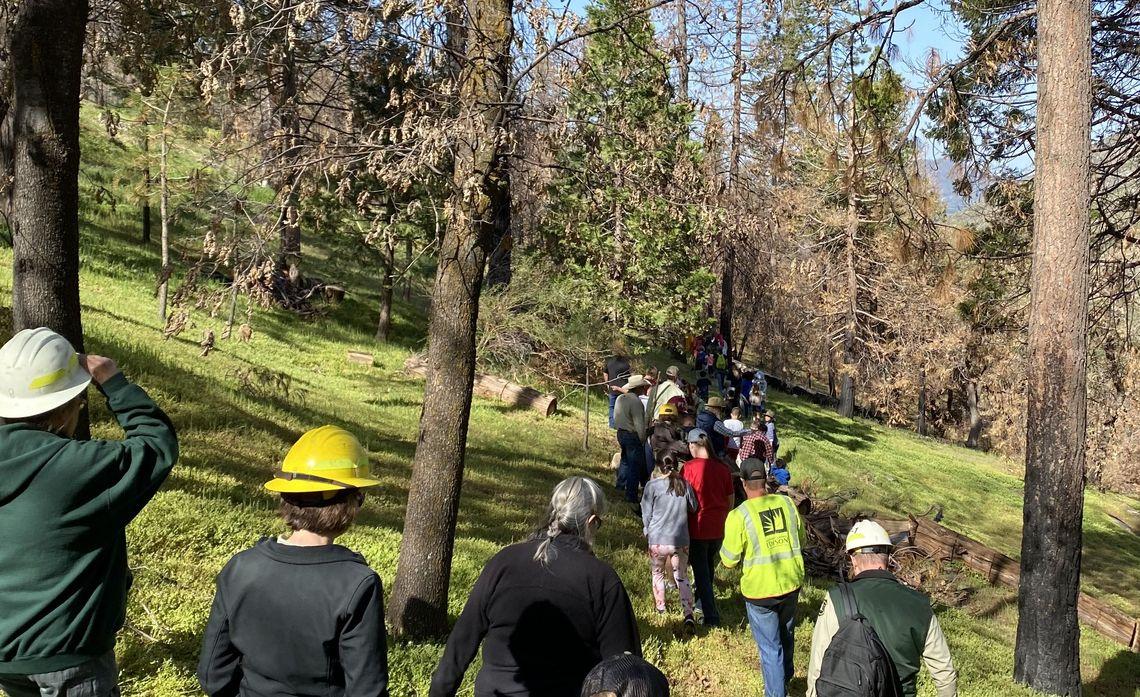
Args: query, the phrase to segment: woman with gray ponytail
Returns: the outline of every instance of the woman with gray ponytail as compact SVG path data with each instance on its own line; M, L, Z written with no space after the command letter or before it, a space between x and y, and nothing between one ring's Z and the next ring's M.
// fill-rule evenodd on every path
M640 640L632 606L622 582L610 565L593 555L592 544L606 514L606 501L602 488L591 479L572 476L556 485L541 525L531 540L506 547L489 561L471 591L432 680L428 697L452 697L458 691L466 670L482 643L484 662L475 682L475 697L499 695L546 697L578 697L588 672L605 657L626 652L641 656Z

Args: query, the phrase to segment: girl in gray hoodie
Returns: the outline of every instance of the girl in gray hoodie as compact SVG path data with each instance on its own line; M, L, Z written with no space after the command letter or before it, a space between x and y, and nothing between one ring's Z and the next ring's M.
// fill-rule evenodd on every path
M663 457L656 477L645 485L641 503L644 533L648 541L652 570L652 588L657 612L662 614L666 611L665 598L666 574L670 567L673 580L679 591L686 627L695 627L693 616L694 599L688 578L689 513L697 510L698 504L695 492L680 474L680 464L671 452Z

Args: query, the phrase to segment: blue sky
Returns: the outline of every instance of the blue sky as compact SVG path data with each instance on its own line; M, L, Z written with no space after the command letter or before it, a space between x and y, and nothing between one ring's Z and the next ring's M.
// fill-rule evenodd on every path
M924 4L907 10L901 14L897 26L896 43L900 59L895 66L904 75L909 87L916 91L924 90L928 82L925 72L925 66L931 49L937 51L942 63L952 62L963 54L964 35L950 11L947 0L928 0ZM581 15L589 0L568 0L570 10ZM933 158L941 156L940 148L934 145L926 145L927 156ZM890 7L889 2L878 0L877 7L882 10Z

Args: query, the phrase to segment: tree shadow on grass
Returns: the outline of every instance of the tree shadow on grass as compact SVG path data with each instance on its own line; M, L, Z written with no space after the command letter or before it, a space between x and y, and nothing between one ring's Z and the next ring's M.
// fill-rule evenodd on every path
M135 630L128 627L121 630L117 648L118 664L122 675L141 677L151 675L155 669L156 656L170 660L183 671L192 675L196 670L202 641L200 632L180 631L156 631L150 628ZM143 637L138 631L145 631L149 636ZM125 690L123 694L130 694L130 690Z
M1121 528L1106 530L1085 525L1083 542L1086 553L1082 555L1081 566L1082 578L1102 592L1119 596L1131 604L1130 615L1140 614L1140 551L1140 538ZM1121 573L1130 568L1132 572Z
M857 420L851 419L842 419L823 414L817 409L808 410L801 405L794 402L782 409L777 418L778 425L785 433L802 437L809 440L824 441L855 451L866 449L877 441L873 428Z
M1121 648L1115 655L1102 665L1100 671L1094 680L1085 682L1086 694L1101 697L1135 697L1140 686L1140 654L1129 651Z

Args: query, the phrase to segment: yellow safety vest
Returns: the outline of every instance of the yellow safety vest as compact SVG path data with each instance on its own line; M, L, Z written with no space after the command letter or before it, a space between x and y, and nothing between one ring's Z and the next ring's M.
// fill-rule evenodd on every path
M806 537L802 520L790 498L779 494L771 494L746 501L730 513L726 521L724 541L721 550L721 561L726 567L743 566L741 589L745 598L762 599L784 595L800 588L804 582L805 572L802 550Z

